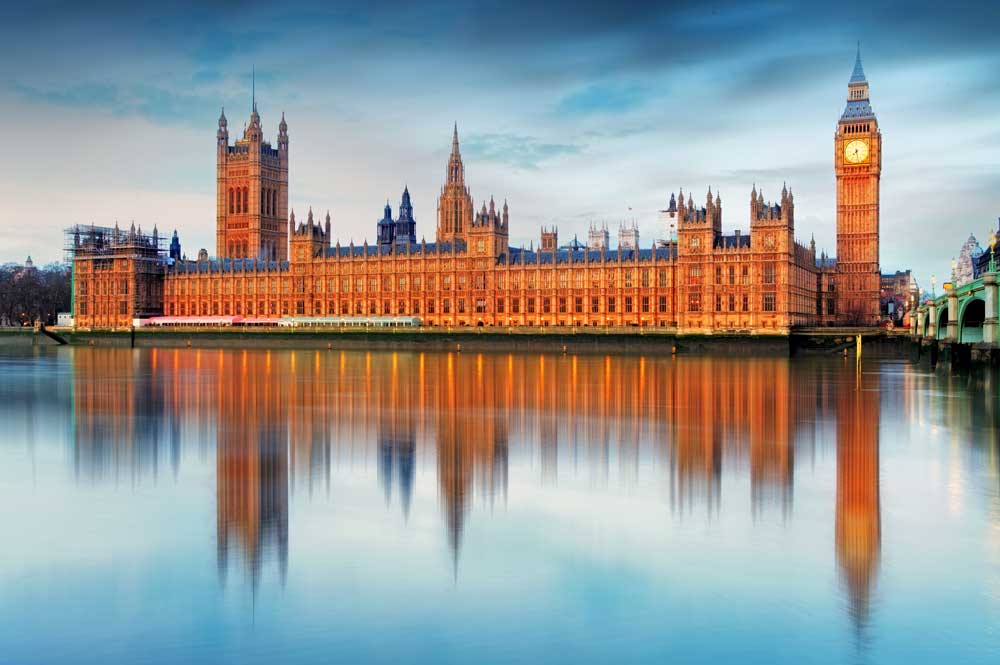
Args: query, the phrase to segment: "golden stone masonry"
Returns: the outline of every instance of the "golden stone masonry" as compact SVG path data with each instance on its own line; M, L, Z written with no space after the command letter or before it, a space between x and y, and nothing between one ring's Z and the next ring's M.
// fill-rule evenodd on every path
M664 216L677 235L641 248L637 228L622 229L616 250L609 247L607 231L592 230L588 243L560 246L556 229L542 229L538 250L509 246L510 208L491 199L476 210L466 179L456 126L438 205L435 242L418 242L409 191L404 191L396 220L388 203L378 224L376 244L346 245L333 241L330 214L320 223L310 211L298 225L288 202L289 134L282 115L275 149L265 141L255 103L243 137L230 146L226 114L220 116L217 137L217 259L203 251L195 261L182 256L176 232L165 256L158 233L78 225L69 230L74 268L74 326L82 328L120 328L169 316L173 322L275 324L283 317L408 317L424 326L624 326L670 328L682 332L786 333L794 326L840 324L875 325L879 316L879 187L882 137L868 98L868 87L859 54L849 83L847 105L835 132L837 260L816 253L815 242L807 247L794 239L795 203L792 191L784 186L778 201L767 202L754 185L749 197L749 233L723 233L721 197L709 190L702 205L681 191L672 195Z

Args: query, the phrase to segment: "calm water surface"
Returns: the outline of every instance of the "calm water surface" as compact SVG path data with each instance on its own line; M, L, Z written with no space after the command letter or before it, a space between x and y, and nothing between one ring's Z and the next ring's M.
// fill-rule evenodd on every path
M1000 409L996 381L943 376L900 362L817 360L304 351L125 350L83 348L0 353L0 663L21 663L645 662L1000 662Z

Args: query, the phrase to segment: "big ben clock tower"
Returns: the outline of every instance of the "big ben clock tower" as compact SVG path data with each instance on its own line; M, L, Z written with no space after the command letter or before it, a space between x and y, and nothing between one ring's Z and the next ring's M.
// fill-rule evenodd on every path
M846 107L840 119L835 136L835 167L837 183L837 270L835 279L838 320L846 324L876 325L879 321L880 291L879 244L879 212L882 141L878 123L869 101L869 87L862 66L859 47L853 72L849 82Z

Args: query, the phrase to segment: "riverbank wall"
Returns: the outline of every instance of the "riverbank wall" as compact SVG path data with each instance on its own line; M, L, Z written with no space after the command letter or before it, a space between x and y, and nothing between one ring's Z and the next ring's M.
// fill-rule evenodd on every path
M945 340L921 338L910 340L910 356L913 360L929 366L937 370L955 373L982 368L1000 368L1000 349L993 345L981 343L975 344L963 344Z
M734 334L681 334L669 331L636 329L554 328L538 329L455 328L366 330L350 329L242 329L238 328L206 329L140 329L109 331L51 330L46 333L24 329L9 335L0 334L0 345L6 344L8 338L16 344L53 345L61 341L74 346L128 347L135 348L238 348L396 350L500 352L525 351L592 353L788 356L826 354L855 354L857 334L861 334L864 353L880 357L906 357L908 338L890 335L878 329L856 331L827 329L768 335Z

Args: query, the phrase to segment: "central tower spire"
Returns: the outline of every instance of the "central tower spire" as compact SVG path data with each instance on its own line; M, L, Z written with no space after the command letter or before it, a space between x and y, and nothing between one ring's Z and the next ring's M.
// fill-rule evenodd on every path
M438 201L438 219L437 238L438 242L452 242L456 240L465 240L468 227L472 223L474 214L471 197L464 181L464 165L461 157L456 122L453 129L452 147L448 162L445 183Z

